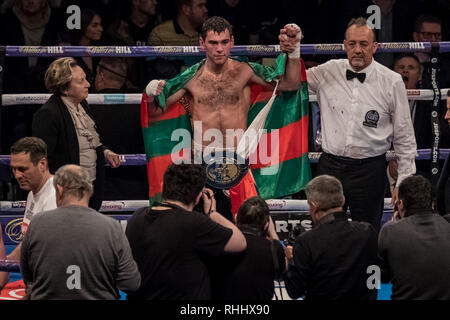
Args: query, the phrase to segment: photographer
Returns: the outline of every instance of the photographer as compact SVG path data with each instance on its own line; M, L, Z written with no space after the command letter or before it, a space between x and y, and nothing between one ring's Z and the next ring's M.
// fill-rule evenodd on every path
M382 282L392 282L392 300L450 300L450 257L447 253L450 249L450 226L444 218L432 211L432 193L430 181L423 176L417 175L405 179L399 186L399 195L397 203L399 217L396 221L385 224L381 230L378 242L378 254L380 258Z
M137 263L142 278L140 290L128 295L128 299L169 300L206 300L211 298L209 274L205 262L206 257L217 256L225 252L240 252L246 249L246 240L240 230L233 224L216 211L216 203L212 190L204 188L206 179L205 172L201 165L170 165L164 175L163 182L162 202L151 208L142 208L136 211L128 222L126 232L134 258ZM193 207L203 200L203 213L195 212Z
M367 271L368 266L377 264L377 236L373 227L368 222L348 221L342 207L345 201L341 182L334 177L327 175L321 175L311 180L305 190L310 213L314 224L313 229L298 236L293 248L289 245L286 249L286 256L290 259L288 269L284 276L285 286L290 297L295 299L304 296L308 300L318 299L323 300L345 299L356 300L377 299L377 290L367 288L367 280L370 275Z
M264 301L271 300L274 295L274 279L279 280L281 274L285 269L285 258L283 249L280 243L272 220L270 216L269 208L265 201L259 197L252 197L245 201L239 209L237 214L236 223L238 227L245 236L247 243L247 250L236 255L230 256L222 256L215 260L211 270L213 274L212 279L213 300L255 300Z

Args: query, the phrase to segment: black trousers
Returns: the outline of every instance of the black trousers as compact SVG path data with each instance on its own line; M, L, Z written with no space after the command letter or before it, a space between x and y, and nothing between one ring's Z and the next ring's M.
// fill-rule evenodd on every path
M326 174L334 176L342 182L345 199L344 210L349 208L352 220L368 222L375 228L376 232L379 232L384 205L386 170L386 154L370 158L362 159L355 159L333 155L323 152L319 160L318 169L318 175Z

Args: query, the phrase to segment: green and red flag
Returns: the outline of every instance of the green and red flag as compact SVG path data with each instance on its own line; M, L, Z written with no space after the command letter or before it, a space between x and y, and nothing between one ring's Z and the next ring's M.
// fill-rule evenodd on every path
M311 174L308 153L308 106L309 100L305 68L302 60L301 69L301 86L297 91L279 92L266 119L264 129L268 131L263 134L257 149L250 157L251 168L260 196L265 199L278 198L295 193L303 189L311 178ZM146 153L150 203L161 200L163 175L168 166L176 159L191 159L191 142L190 137L183 136L183 132L192 132L190 119L182 104L178 101L166 107L166 99L185 85L195 74L204 63L204 60L190 67L173 79L167 80L162 93L156 97L157 103L150 101L146 94L142 94L141 109L141 119ZM257 84L251 84L251 106L248 116L248 126L271 97L272 93L268 88ZM255 63L249 63L255 74L265 81L270 82L284 74L286 59L286 54L282 54L277 57L275 67L268 67Z

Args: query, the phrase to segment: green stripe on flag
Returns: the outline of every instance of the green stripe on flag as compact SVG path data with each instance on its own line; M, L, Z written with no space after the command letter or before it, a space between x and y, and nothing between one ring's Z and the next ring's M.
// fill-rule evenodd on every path
M266 120L266 128L268 128L267 124L270 124L270 129L277 129L299 120L299 119L308 114L308 105L309 99L307 85L304 83L299 91L292 91L280 93L274 102ZM247 124L250 125L251 123L258 114L262 108L266 105L267 101L262 101L255 103L249 111ZM300 101L300 105L291 105L291 99L296 99L295 95L298 95L298 101Z
M149 202L150 207L156 202L161 202L162 200L162 193L158 193L152 197L150 197Z
M257 184L259 194L263 199L276 198L296 193L305 188L306 185L311 178L311 172L309 162L308 154L304 153L301 157L285 161L277 165L261 169L252 170L253 175Z
M189 117L185 114L173 119L161 121L157 123L152 123L148 128L143 128L143 133L145 138L145 149L147 153L147 159L154 157L170 154L184 148L190 147L192 139L191 132L191 127ZM179 140L175 141L172 141L172 134L176 134L173 138ZM181 139L180 134L185 134L186 136ZM174 132L179 129L182 129L176 132ZM174 150L175 146L178 149Z

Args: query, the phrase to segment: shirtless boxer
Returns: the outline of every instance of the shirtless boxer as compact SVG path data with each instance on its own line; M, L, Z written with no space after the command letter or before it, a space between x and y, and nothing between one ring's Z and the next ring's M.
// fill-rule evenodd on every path
M238 137L234 137L232 145L225 145L227 140L227 134L233 133L240 129L244 132L247 127L247 116L250 106L250 84L255 83L274 86L274 83L269 84L256 75L247 63L237 61L229 58L230 52L234 44L231 25L224 19L219 17L212 17L203 24L200 40L200 47L206 54L206 60L204 64L186 86L169 97L166 102L166 106L182 98L186 101L191 117L191 122L201 121L201 128L203 133L210 129L218 129L222 134L223 140L221 145L213 145L217 147L237 148ZM295 25L290 24L285 26L280 32L280 46L282 52L290 52L287 60L286 71L279 81L278 91L288 91L297 90L300 86L300 45L301 29ZM163 91L165 80L152 80L146 88L147 96L157 96ZM201 141L195 141L205 147L212 143L208 138L201 137ZM193 126L195 138L197 128Z
M230 150L235 151L240 139L247 128L247 119L250 106L250 85L254 83L275 88L275 81L268 83L254 73L253 69L247 63L238 61L230 58L230 52L234 44L231 25L224 19L219 17L213 17L204 22L199 40L201 49L206 52L206 60L188 82L180 89L167 96L165 104L170 105L179 100L183 104L190 115L190 119L193 130L193 145L195 161L197 161L197 153L203 151L203 159L211 152L226 149L227 155ZM281 51L288 53L288 59L286 59L285 72L278 80L277 91L294 91L299 89L301 85L300 72L301 68L300 49L301 30L298 26L290 24L281 29L279 37ZM149 116L164 112L157 104L153 104L153 97L161 94L166 84L165 80L153 80L147 86L146 93L149 97L148 108ZM218 211L230 218L231 213L226 204L223 208L221 203L229 203L229 200L221 199L223 192L216 192L216 198L218 205ZM233 213L237 212L238 207L233 204Z

